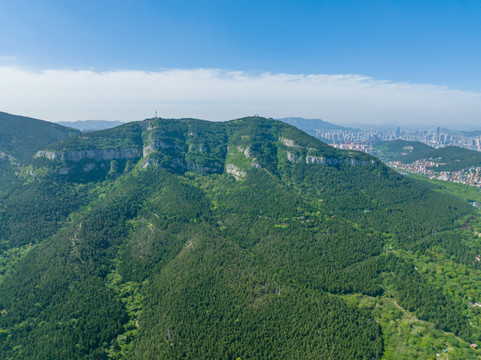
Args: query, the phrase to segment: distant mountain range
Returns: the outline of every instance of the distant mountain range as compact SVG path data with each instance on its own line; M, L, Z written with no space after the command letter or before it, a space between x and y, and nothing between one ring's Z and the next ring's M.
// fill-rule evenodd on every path
M320 119L307 119L300 117L289 117L283 118L276 119L288 124L292 125L309 134L314 136L318 135L319 130L338 130L351 131L355 129L349 127L345 127L337 125L324 121Z
M80 121L66 122L58 122L58 124L69 127L81 130L82 132L93 131L103 130L111 128L122 125L123 123L119 121L97 120L78 120Z

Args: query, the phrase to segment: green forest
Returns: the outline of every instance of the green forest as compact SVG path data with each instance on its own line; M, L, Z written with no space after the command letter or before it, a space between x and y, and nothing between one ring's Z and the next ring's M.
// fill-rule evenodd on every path
M481 339L481 274L481 218L462 191L400 175L369 154L333 148L287 124L258 116L220 123L189 119L151 119L44 143L40 150L85 154L89 156L50 159L34 153L17 163L0 162L0 359L294 359L477 359L478 352L469 346ZM125 156L125 149L138 149L143 156Z

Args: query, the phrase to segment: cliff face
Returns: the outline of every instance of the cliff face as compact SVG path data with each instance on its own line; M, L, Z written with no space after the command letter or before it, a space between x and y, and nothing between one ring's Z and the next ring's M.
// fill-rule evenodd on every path
M215 161L211 162L207 165L198 163L194 161L190 160L186 160L182 157L176 157L172 158L165 162L159 159L159 157L154 154L149 156L144 157L140 164L140 168L144 169L150 167L165 167L173 171L190 171L199 173L205 175L217 173L222 173L223 169L223 163L219 161Z
M89 150L67 151L57 151L43 150L39 151L35 154L35 158L39 158L44 157L50 160L65 162L79 162L83 160L103 161L116 160L133 159L142 157L142 151L135 148L126 148L124 149L95 149Z
M34 158L45 158L54 161L61 162L62 166L56 169L56 174L63 176L71 175L75 174L80 175L84 174L92 176L95 172L97 177L105 177L108 171L118 172L118 166L113 162L117 161L141 159L142 155L142 150L135 148L121 148L119 149L98 149L61 151L43 150L39 151L35 154Z
M311 156L307 155L306 158L306 164L320 164L336 166L344 162L352 166L357 166L370 165L377 166L378 162L374 160L369 160L347 159L343 159L331 158ZM294 161L298 160L299 158L294 158L296 157L289 153L288 157L289 161ZM292 159L297 159L293 160Z

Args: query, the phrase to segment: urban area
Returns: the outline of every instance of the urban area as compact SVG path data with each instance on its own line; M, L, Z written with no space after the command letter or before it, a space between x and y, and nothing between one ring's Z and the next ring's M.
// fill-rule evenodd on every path
M393 130L360 130L356 129L350 130L319 130L316 135L331 145L338 148L362 151L377 156L376 149L374 145L381 141L390 141L398 139L409 141L415 141L423 143L435 148L450 146L456 146L477 151L481 151L481 132L462 132L457 133L444 131L438 127L434 130L402 130L398 127ZM436 171L436 168L446 164L441 162L427 159L421 159L412 163L406 164L400 161L387 161L388 165L401 172L411 173L428 177L430 179L455 182L473 186L481 187L481 167L476 167L468 168L457 171Z
M385 130L381 129L369 130L356 129L342 130L316 130L316 137L322 139L331 145L338 148L356 150L367 152L375 155L375 150L373 146L376 142L383 141L390 141L398 139L409 141L417 141L428 145L435 148L450 146L457 146L472 150L481 151L481 131L471 132L459 132L445 131L439 127L434 130L402 130L399 126L392 130Z

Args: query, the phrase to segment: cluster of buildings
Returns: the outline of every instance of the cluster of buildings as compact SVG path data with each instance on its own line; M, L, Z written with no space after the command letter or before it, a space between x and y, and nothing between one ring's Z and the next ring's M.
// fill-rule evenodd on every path
M331 146L342 149L353 150L362 151L371 154L375 155L375 151L371 143L361 143L351 142L349 141L344 143L336 144L337 143L331 144Z
M476 132L470 133L458 133L452 132L439 128L428 130L403 130L399 127L392 130L378 129L373 130L351 129L322 129L316 130L316 137L321 138L332 146L337 148L362 151L376 156L375 143L382 141L392 141L398 139L409 141L415 141L423 143L435 148L450 146L456 146L477 151L481 151L481 132L478 136ZM419 160L410 164L405 164L399 161L392 161L387 164L399 171L417 174L433 179L448 181L481 187L481 168L472 168L449 172L445 171L436 171L436 168L446 164L429 160Z
M481 151L481 135L474 135L477 133L472 133L473 135L465 135L461 133L446 132L437 127L436 131L430 130L406 130L402 131L398 126L395 131L396 138L409 141L416 141L424 143L432 147L436 148L448 146L456 146L472 150Z
M409 164L405 164L399 161L392 161L387 164L399 171L422 175L426 176L430 179L435 179L445 181L449 181L474 186L481 187L481 167L463 169L459 171L436 171L432 169L446 164L444 163L438 163L433 161L423 160L419 160Z
M341 130L343 129L322 129L316 130L316 137L324 139L328 143L333 146L346 149L360 150L371 153L373 152L372 145L379 141L390 141L398 139L409 141L416 141L424 143L435 148L449 146L456 146L473 150L481 151L481 135L475 135L477 133L472 133L473 135L465 135L469 133L456 133L443 130L438 127L434 130L402 130L399 126L393 130L377 129L373 130L351 129Z

